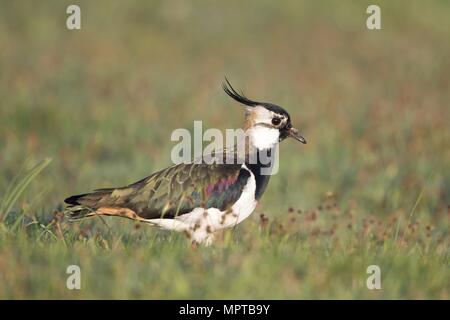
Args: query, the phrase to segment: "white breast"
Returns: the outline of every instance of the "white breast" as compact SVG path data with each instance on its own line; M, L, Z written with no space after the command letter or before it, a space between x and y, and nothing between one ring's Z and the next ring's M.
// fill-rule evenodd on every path
M246 186L245 186L241 195L237 202L232 206L232 210L235 215L237 215L236 221L233 223L237 224L241 222L249 216L254 210L257 204L255 197L256 185L256 180L254 175L244 164L242 168L246 170L250 173L250 177L248 178Z

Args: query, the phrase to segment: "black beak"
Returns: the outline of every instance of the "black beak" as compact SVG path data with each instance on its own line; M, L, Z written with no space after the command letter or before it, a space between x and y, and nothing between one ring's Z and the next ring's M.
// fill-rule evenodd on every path
M299 134L298 130L292 127L292 128L289 129L289 136L304 144L306 144L307 143L305 138L301 135Z

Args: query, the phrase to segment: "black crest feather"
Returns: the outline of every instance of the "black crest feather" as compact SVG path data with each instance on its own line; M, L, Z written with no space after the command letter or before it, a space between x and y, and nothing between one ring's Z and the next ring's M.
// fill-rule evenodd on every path
M253 107L262 103L255 101L254 101L246 97L242 91L241 90L241 94L240 94L233 88L231 84L225 76L225 82L222 83L222 87L226 94L228 95L236 101L247 106Z

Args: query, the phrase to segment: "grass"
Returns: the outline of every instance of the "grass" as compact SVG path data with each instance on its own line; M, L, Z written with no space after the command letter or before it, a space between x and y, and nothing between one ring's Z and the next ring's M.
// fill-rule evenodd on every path
M0 298L171 298L380 299L450 299L450 221L449 77L449 4L444 1L378 1L382 11L382 31L368 31L365 26L367 2L287 1L282 5L266 1L214 3L176 1L132 2L81 1L82 30L69 32L65 27L65 8L72 2L52 1L44 3L0 2L0 43L6 44L0 52ZM108 218L69 223L61 215L64 197L98 188L126 185L170 164L171 132L177 128L193 128L193 120L203 120L203 128L236 128L242 123L243 111L225 96L219 87L224 75L251 98L275 102L285 107L309 143L305 146L287 140L280 148L280 166L254 215L236 228L227 232L215 247L192 250L183 236L156 230L125 220ZM66 289L66 268L74 263L81 267L81 291ZM367 266L376 264L382 269L382 290L367 290Z

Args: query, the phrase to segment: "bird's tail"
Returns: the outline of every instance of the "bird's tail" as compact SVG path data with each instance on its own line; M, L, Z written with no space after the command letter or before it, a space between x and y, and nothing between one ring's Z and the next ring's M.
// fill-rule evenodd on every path
M72 196L64 200L68 205L65 209L64 213L66 217L70 220L77 220L93 216L97 214L97 210L102 206L102 203L107 203L108 199L110 198L111 194L114 189L101 189L90 193Z
M80 205L76 205L78 206L67 206L64 211L64 213L65 217L72 221L90 217L96 214L95 210L86 206Z

